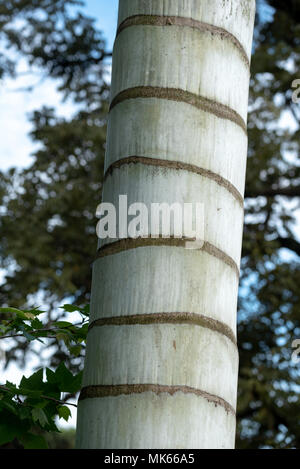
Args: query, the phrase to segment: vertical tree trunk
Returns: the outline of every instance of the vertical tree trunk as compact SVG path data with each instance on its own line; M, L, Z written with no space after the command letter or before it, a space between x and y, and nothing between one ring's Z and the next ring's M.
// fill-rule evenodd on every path
M120 0L118 33L114 47L111 98L103 200L118 205L118 194L128 194L128 204L135 202L203 203L205 211L205 242L201 250L185 250L183 241L171 239L159 240L149 239L123 240L100 246L93 272L90 330L88 336L84 381L79 403L77 446L83 448L234 448L238 361L236 338L236 314L243 218L243 200L247 146L247 132L246 127L250 61L255 5L255 0Z

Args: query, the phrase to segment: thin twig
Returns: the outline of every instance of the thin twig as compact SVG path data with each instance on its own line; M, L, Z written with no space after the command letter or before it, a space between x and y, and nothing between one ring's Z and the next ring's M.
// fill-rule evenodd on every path
M41 395L40 397L43 399L49 400L61 405L68 405L72 406L77 407L77 405L72 403L70 403L60 400L47 396ZM19 403L25 405L22 401L20 402L18 396L21 395L25 395L23 394L17 390L13 393L16 395L19 402ZM10 393L14 391L2 385L0 385L0 389L1 389Z
M28 331L28 333L33 334L37 334L40 332L53 332L58 331L67 330L73 327L77 327L82 325L84 323L79 323L77 324L72 324L69 326L57 328L42 329L38 329L34 331ZM22 337L25 335L23 334L18 334L20 333L6 336L0 336L0 339L4 339L18 337ZM42 337L45 338L57 338L54 336L48 336L46 337Z

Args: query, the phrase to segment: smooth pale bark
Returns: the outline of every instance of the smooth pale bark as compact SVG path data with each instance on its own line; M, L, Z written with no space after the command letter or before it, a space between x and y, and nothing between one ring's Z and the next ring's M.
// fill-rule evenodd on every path
M128 194L128 203L143 202L150 208L151 203L203 203L205 211L205 243L202 250L187 250L181 242L152 243L148 240L124 242L109 240L100 243L98 257L94 264L90 324L82 392L78 411L77 448L233 448L235 437L235 414L237 387L238 357L236 342L236 309L243 220L243 206L247 145L246 125L249 81L249 69L255 9L255 0L119 0L119 30L114 47L111 101L108 133L103 200L118 205L118 194Z

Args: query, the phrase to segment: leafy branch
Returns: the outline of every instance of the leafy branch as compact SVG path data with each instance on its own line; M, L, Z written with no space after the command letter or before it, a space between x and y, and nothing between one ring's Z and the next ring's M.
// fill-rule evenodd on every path
M62 362L55 371L47 367L45 373L42 368L28 378L23 377L19 386L8 382L0 386L0 446L16 439L26 448L46 448L47 444L41 433L59 431L54 420L58 417L68 421L71 415L70 406L77 407L76 404L68 402L69 398L77 394L81 388L82 372L74 376L66 367ZM71 355L78 356L85 343L88 326L89 305L82 308L71 305L65 305L61 308L68 313L79 312L82 318L81 322L76 324L66 321L53 322L50 327L46 327L38 317L45 313L37 308L29 310L21 310L14 308L0 308L0 314L2 318L0 328L0 339L7 339L22 336L29 341L47 339L63 340ZM68 397L62 401L61 393L68 393Z

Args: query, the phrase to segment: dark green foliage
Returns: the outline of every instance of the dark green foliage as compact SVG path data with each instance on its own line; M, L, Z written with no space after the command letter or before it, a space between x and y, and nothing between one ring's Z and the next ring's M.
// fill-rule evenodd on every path
M8 360L17 360L17 350L24 350L23 361L32 343L32 337L47 341L45 346L57 344L49 365L55 369L63 360L74 373L82 364L82 354L75 358L70 348L83 345L68 339L71 327L62 324L65 309L58 315L56 305L71 298L77 305L85 304L89 299L91 273L90 266L96 249L95 210L100 201L105 141L108 87L104 78L106 51L102 38L91 20L76 13L75 1L46 0L32 1L13 0L0 6L1 40L11 47L0 55L0 72L3 76L15 73L14 57L24 56L31 66L56 80L61 91L78 103L79 111L71 119L59 119L49 107L36 112L32 117L34 142L41 143L31 166L23 171L12 170L0 176L1 235L0 266L8 270L5 281L0 287L1 304L30 309L36 300L28 295L43 291L45 304L51 306L43 320L43 329L63 329L53 337L43 338L40 322L15 316L15 330L27 338L17 338L7 355ZM271 8L270 14L257 16L251 81L249 125L249 152L246 191L246 210L239 317L240 370L237 445L241 448L279 448L300 447L299 387L300 383L299 366L291 362L292 341L300 337L300 272L299 265L300 245L295 222L295 208L299 207L300 183L299 150L300 105L292 102L292 81L300 76L300 0L258 1L258 13L266 3ZM17 27L14 21L21 17L27 28ZM42 414L35 414L37 425L41 427ZM290 126L282 128L283 116ZM11 50L19 51L15 56Z
M46 75L60 80L59 89L67 95L71 93L76 101L87 103L94 108L101 100L107 88L103 81L103 60L107 55L104 50L105 44L100 32L94 26L94 20L76 11L74 6L84 4L79 0L13 0L3 2L0 6L0 38L7 49L7 53L0 54L0 77L4 74L14 75L16 71L16 62L20 56L16 54L16 60L11 60L12 52L18 52L26 56L29 65L41 67Z
M61 393L67 393L76 394L80 389L82 377L80 373L74 377L62 363L55 372L46 368L46 380L43 380L44 371L41 369L28 378L23 377L18 387L11 383L7 382L0 386L0 414L1 418L0 429L0 446L10 443L16 439L27 449L47 448L46 441L42 435L45 432L58 432L54 417L64 418L67 422L72 413L68 406L61 398Z
M43 344L42 338L48 339L63 340L71 353L76 346L76 350L84 344L86 338L88 327L88 320L89 308L88 306L81 308L77 306L69 305L64 305L61 309L67 313L78 312L83 320L77 324L66 321L56 321L46 325L37 317L45 313L36 308L29 310L21 310L14 308L0 308L0 316L1 320L0 329L0 339L16 337L23 337L29 341L37 340Z
M0 447L15 442L27 449L47 448L47 443L44 437L45 432L59 432L55 422L55 418L62 418L67 421L72 414L68 402L70 398L76 396L80 389L82 378L82 372L73 375L62 361L55 371L47 367L45 373L41 368L28 378L23 377L18 386L9 382L0 385ZM78 356L81 351L81 347L85 345L88 325L87 321L89 310L88 306L81 308L71 305L65 305L62 309L67 312L79 312L82 317L82 322L75 325L66 321L54 322L50 328L45 328L43 323L38 317L44 313L37 309L23 311L13 308L0 308L2 319L0 329L0 341L16 336L23 336L27 341L31 342L35 340L44 341L51 339L58 341L63 340L67 347L70 355ZM62 393L67 393L63 401Z
M274 8L272 22L257 22L255 38L255 52L252 58L252 74L250 98L249 133L249 152L246 191L246 212L242 267L242 285L248 285L241 290L239 310L239 336L240 362L238 447L243 448L269 447L274 448L300 447L300 420L299 413L300 367L291 361L293 339L300 338L300 318L299 219L295 225L295 211L299 206L300 185L299 136L300 105L292 102L292 81L300 76L300 0L278 1L268 0L268 5ZM283 130L282 123L286 121L289 125ZM285 121L280 120L285 116Z

